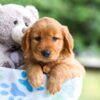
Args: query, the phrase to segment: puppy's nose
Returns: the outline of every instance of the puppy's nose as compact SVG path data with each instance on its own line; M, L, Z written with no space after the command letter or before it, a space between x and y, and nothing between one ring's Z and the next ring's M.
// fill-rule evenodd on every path
M49 57L51 52L49 51L51 50L45 50L41 51L41 54L45 57Z

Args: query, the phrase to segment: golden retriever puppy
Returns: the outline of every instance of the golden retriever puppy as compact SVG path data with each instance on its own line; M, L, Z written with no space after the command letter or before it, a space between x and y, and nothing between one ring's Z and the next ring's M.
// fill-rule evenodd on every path
M25 65L24 66L27 72L28 78L31 84L35 87L39 87L44 81L44 79L43 72L48 74L48 80L47 87L50 93L53 94L59 91L64 81L75 77L79 77L83 76L84 72L85 72L83 66L74 58L73 47L73 39L67 27L60 24L59 22L52 18L46 17L39 19L35 24L34 24L27 29L25 34L22 40L22 47L24 54L25 61Z

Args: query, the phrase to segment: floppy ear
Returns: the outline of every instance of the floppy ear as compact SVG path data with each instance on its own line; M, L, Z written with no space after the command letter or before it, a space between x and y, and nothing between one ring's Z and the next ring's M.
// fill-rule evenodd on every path
M73 39L69 31L67 26L63 26L62 29L63 34L64 38L64 44L63 53L67 54L65 53L67 53L71 54L74 46L73 41Z
M31 43L30 38L30 29L26 30L26 31L22 39L22 49L25 55L29 54L30 48L30 41Z

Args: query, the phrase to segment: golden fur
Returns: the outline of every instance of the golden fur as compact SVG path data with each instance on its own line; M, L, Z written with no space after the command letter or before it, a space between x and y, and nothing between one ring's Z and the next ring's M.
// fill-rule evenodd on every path
M83 76L85 71L84 70L83 66L74 58L73 47L73 39L67 27L60 24L59 22L52 18L46 17L44 17L37 21L37 22L27 29L25 34L22 40L22 48L24 53L25 63L25 68L27 72L30 83L35 87L39 87L44 81L44 79L43 72L48 74L48 82L47 87L50 93L53 94L57 92L61 89L62 83L66 80L76 77L80 77ZM47 52L43 54L42 55L42 51L46 51L47 49ZM49 54L50 52L50 56Z

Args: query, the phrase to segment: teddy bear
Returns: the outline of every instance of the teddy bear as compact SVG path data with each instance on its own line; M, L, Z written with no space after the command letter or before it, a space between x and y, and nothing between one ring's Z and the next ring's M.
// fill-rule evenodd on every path
M38 20L39 16L38 10L34 6L30 5L25 6L25 7L21 5L15 4L9 4L1 5L0 3L0 67L16 68L20 68L21 64L22 66L24 62L23 61L23 54L21 48L21 40L24 34L24 32L26 29L28 27L37 20Z

